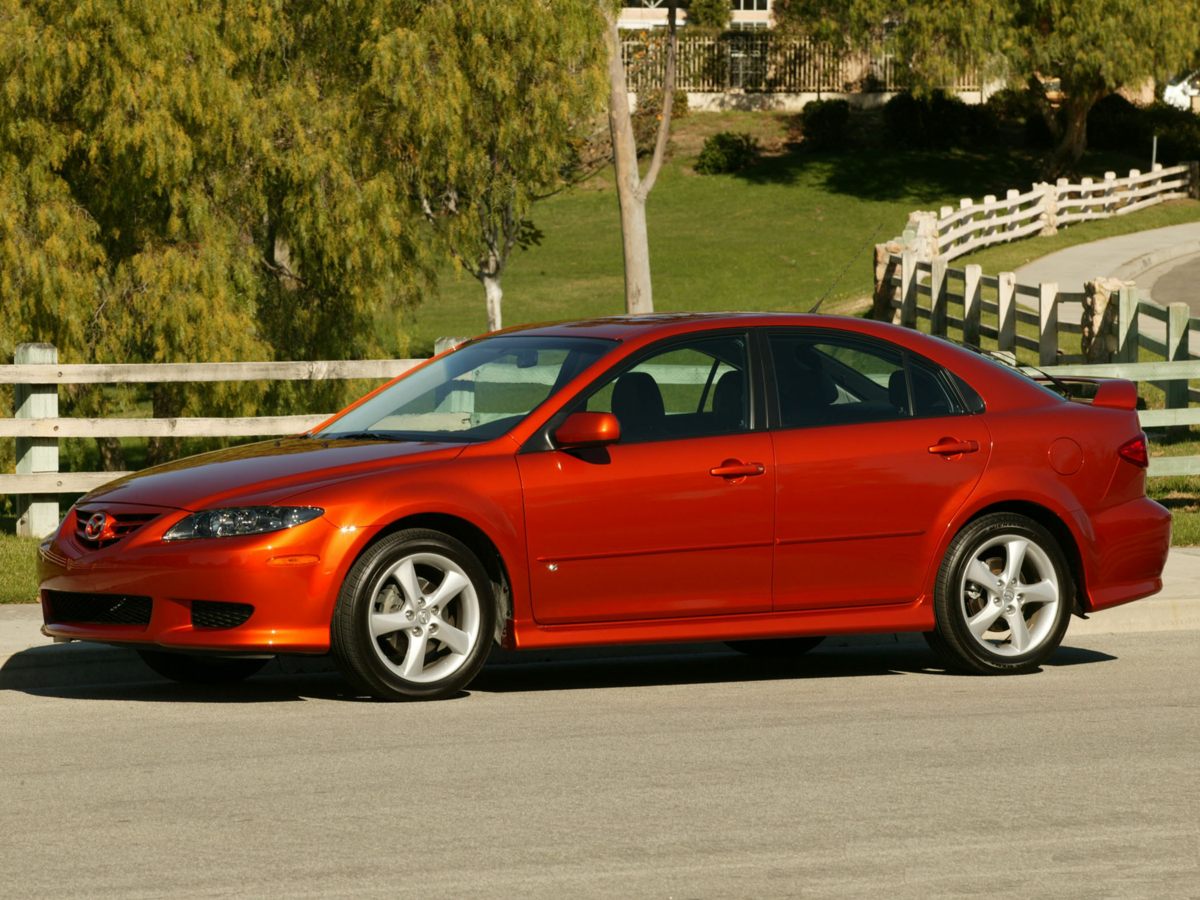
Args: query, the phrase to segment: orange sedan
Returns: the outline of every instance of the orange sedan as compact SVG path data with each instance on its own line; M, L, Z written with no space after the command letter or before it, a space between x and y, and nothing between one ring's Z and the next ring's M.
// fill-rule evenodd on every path
M514 649L678 641L725 641L748 653L799 654L830 634L921 631L950 667L967 672L1007 673L1033 670L1059 646L1072 614L1088 614L1159 591L1170 535L1170 513L1144 496L1147 448L1128 381L1099 382L1079 402L980 354L891 325L829 316L730 314L618 318L507 330L469 343L408 372L306 434L183 459L115 481L82 498L38 553L46 635L134 646L154 670L181 681L220 681L246 677L275 654L333 654L346 677L364 692L385 699L444 697L470 683L495 643Z

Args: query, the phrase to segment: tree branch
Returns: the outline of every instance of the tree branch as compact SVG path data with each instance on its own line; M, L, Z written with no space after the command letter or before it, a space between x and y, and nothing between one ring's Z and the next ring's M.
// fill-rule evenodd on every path
M664 75L662 108L660 121L651 163L637 190L639 197L644 201L653 188L663 162L669 137L675 85L675 75L677 48L676 3L672 0L668 10L668 48Z

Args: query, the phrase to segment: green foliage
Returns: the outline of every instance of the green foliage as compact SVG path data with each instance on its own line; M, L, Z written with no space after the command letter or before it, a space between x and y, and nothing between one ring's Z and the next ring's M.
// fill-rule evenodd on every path
M1144 156L1150 152L1154 137L1158 137L1158 160L1166 165L1173 165L1185 161L1200 158L1200 118L1189 111L1180 110L1162 103L1157 103L1149 107L1138 107L1119 95L1110 95L1097 103L1090 112L1088 118L1089 139L1093 147L1137 154Z
M381 142L382 159L421 206L449 252L461 267L478 279L499 276L512 248L532 244L538 233L527 219L533 199L560 187L574 147L591 132L605 87L601 32L604 20L600 6L590 0L561 0L549 12L542 0L466 0L425 5L411 27L394 30L364 52L372 114L382 132L393 136Z
M816 100L808 103L802 110L801 119L805 146L812 150L844 150L847 143L850 111L848 102L844 100Z
M265 0L185 5L163 0L97 0L83 5L5 1L0 46L0 247L0 356L9 357L16 342L41 339L56 344L64 361L187 361L228 359L349 357L397 352L402 341L376 336L371 326L377 310L415 304L422 284L425 248L405 192L378 149L385 138L364 91L370 68L346 47L370 48L412 17L407 3L279 4ZM256 400L250 387L214 386L210 391L159 385L151 391L155 414L230 413L248 408ZM77 391L64 397L69 411L99 414L129 407L130 397L120 392ZM331 395L341 386L327 385L316 391Z
M1074 167L1086 147L1086 116L1093 103L1123 86L1139 86L1148 78L1162 78L1187 67L1200 43L1200 0L1150 4L1135 0L963 0L950 4L929 3L924 0L778 0L773 9L782 26L801 29L839 48L877 39L888 22L887 39L897 59L903 61L905 78L918 93L951 84L967 65L974 67L982 78L1000 75L1014 85L1041 84L1034 76L1058 79L1063 95L1059 110L1043 92L1039 92L1042 113L1057 145L1053 168Z
M728 0L690 0L687 11L687 25L715 31L723 30L728 27L731 19L732 7Z
M739 172L753 164L758 155L758 145L753 136L745 132L733 132L725 131L710 136L706 140L695 165L695 172L702 174L718 174Z

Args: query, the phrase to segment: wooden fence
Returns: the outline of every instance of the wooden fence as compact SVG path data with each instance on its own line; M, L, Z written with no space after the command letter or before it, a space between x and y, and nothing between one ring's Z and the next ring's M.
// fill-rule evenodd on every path
M1002 200L990 194L979 201L964 197L958 208L944 205L937 213L919 212L911 214L905 236L895 240L915 245L925 258L941 257L950 260L992 245L1032 236L1054 234L1058 227L1078 222L1123 215L1169 200L1195 196L1200 189L1200 164L1192 162L1167 168L1157 163L1147 174L1132 169L1127 177L1117 178L1115 172L1106 172L1103 179L1084 178L1077 184L1061 178L1054 184L1035 184L1028 191L1010 190Z
M806 38L785 36L771 31L679 35L676 71L676 88L693 92L726 92L731 91L797 93L846 92L890 92L902 90L896 60L880 41L864 51L840 52ZM642 37L624 39L622 49L629 89L637 93L661 89L665 69L666 41L662 32L648 32ZM971 67L963 66L963 74L949 88L960 91L980 91L980 77Z
M1111 341L1112 362L1087 364L1082 354L1063 351L1063 335L1082 335L1084 292L1061 291L1056 284L1019 285L1011 272L985 276L978 265L950 268L943 256L930 261L918 261L916 251L910 250L890 258L885 291L892 289L888 307L897 323L955 339L978 346L988 340L1000 351L1036 356L1038 368L1053 376L1119 377L1150 384L1162 390L1164 408L1139 412L1143 428L1200 425L1200 408L1189 405L1200 400L1200 391L1189 389L1189 379L1200 379L1200 353L1191 348L1192 337L1200 334L1200 317L1193 317L1187 303L1173 303L1166 307L1141 297L1135 285L1124 285L1113 300L1117 313L1099 340ZM1150 475L1200 474L1200 457L1152 458ZM1139 362L1145 355L1161 357L1159 362ZM1075 320L1064 317L1064 307Z
M329 414L227 418L59 418L58 413L58 386L65 384L134 384L176 382L223 382L305 380L389 379L421 362L413 359L393 360L101 365L58 364L56 348L42 344L20 345L14 365L0 366L0 383L14 385L15 413L13 419L0 419L0 438L16 438L16 474L0 474L0 493L18 496L18 533L41 535L53 530L58 518L58 493L84 493L128 472L59 472L58 440L66 438L134 437L204 437L269 436L301 433L323 421Z

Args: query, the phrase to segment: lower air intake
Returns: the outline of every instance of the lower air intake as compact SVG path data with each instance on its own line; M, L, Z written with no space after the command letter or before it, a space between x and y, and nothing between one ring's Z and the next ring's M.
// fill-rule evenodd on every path
M55 623L64 623L134 625L146 626L150 622L152 602L150 597L142 596L95 594L55 591L47 591L49 620Z
M242 625L249 619L254 610L253 606L248 604L210 601L193 601L191 605L191 622L193 627L208 629L228 629Z

